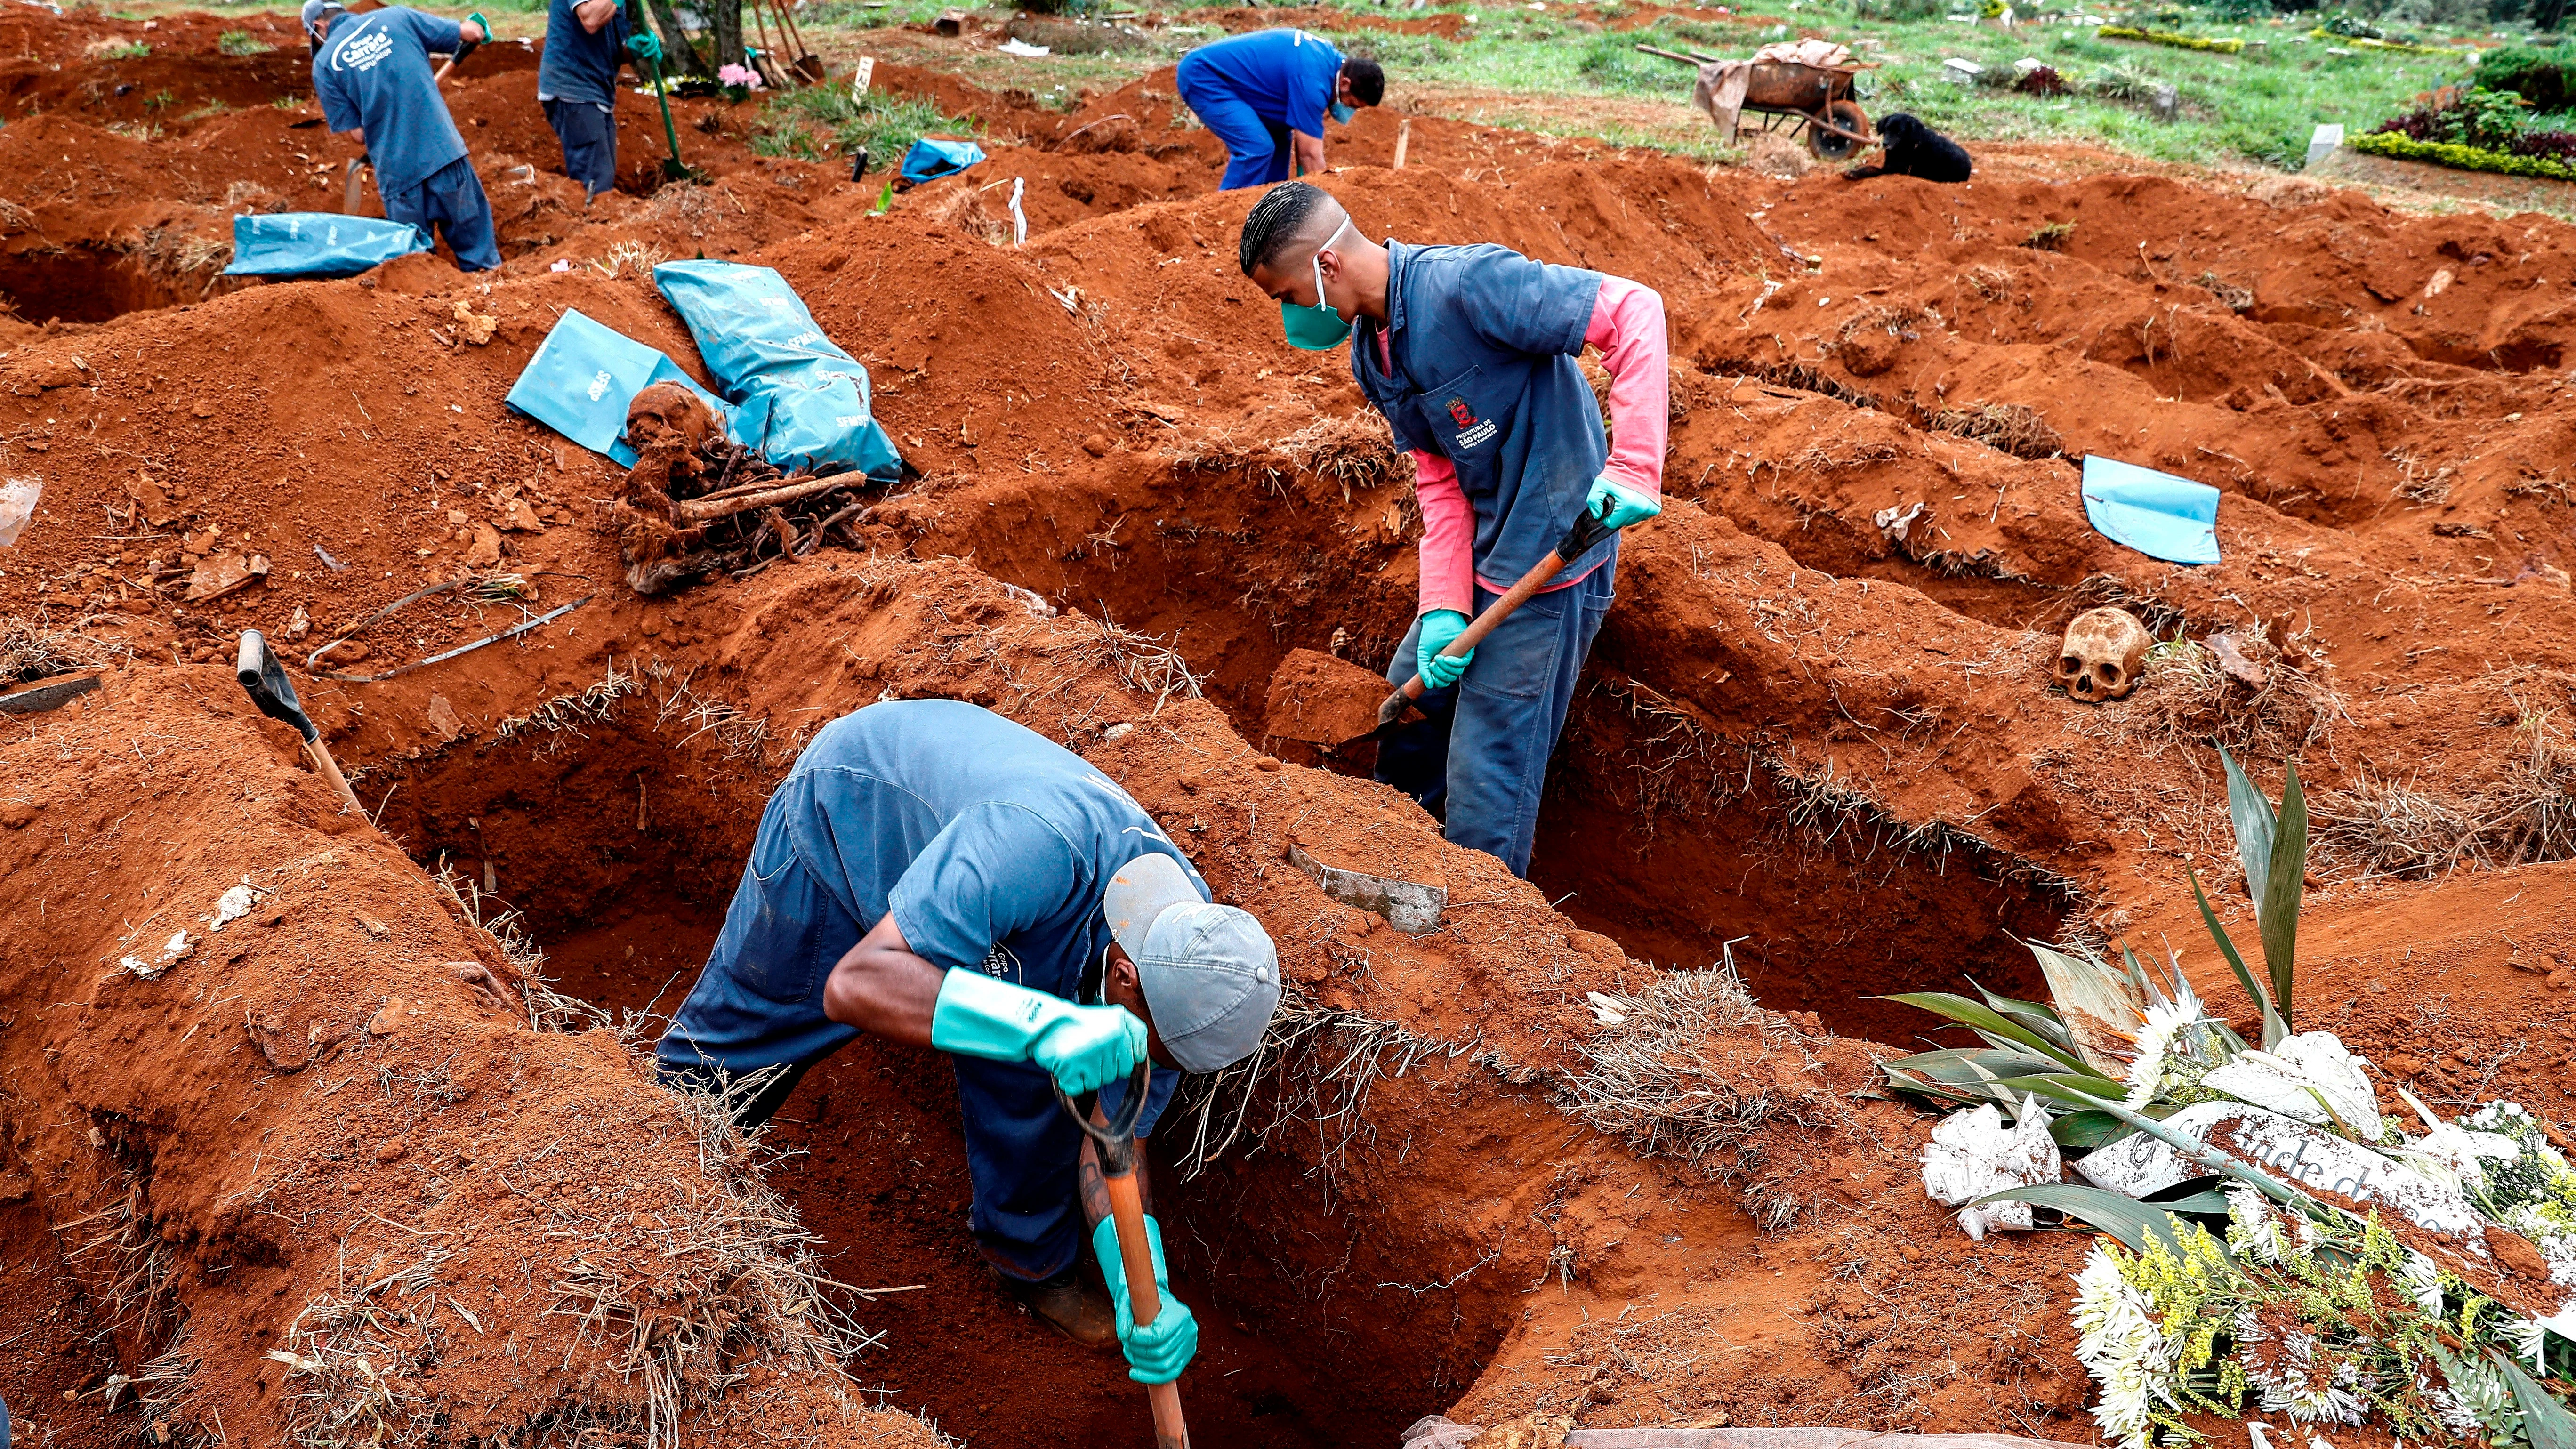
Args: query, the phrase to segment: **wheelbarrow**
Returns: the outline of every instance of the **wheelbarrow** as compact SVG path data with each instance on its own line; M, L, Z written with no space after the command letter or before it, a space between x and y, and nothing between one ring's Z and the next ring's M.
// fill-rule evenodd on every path
M1714 66L1746 65L1749 69L1744 100L1727 139L1731 145L1740 133L1742 112L1758 113L1764 117L1763 131L1774 131L1786 120L1793 138L1803 133L1810 153L1827 162L1845 161L1871 144L1871 125L1862 107L1853 99L1854 78L1863 65L1825 67L1770 61L1750 62L1700 54L1676 52L1640 44L1638 51L1700 67L1704 95L1715 88Z

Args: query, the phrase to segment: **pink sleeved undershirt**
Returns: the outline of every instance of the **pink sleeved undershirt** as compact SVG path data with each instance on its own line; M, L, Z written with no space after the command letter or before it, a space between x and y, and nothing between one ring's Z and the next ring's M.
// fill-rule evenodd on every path
M1668 440L1668 345L1662 300L1655 290L1625 278L1605 276L1584 338L1587 345L1598 348L1611 381L1609 408L1613 444L1604 475L1650 497L1660 497L1661 466ZM1473 515L1449 459L1415 451L1417 500L1425 521L1420 554L1420 614L1445 609L1473 615ZM1386 332L1376 331L1383 366L1393 370ZM1510 581L1481 580L1491 592L1506 591ZM1550 585L1550 590L1572 586L1592 571Z

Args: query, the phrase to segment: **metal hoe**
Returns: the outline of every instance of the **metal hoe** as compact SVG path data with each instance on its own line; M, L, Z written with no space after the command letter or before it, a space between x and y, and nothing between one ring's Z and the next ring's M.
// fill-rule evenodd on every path
M1055 1090L1059 1102L1096 1146L1116 1231L1133 1320L1141 1328L1158 1318L1161 1306L1155 1282L1150 1246L1145 1232L1133 1134L1151 1084L1151 1062L1140 1062L1129 1082L1118 1117L1104 1128L1093 1125L1090 1112L1059 1087ZM1176 1381L1147 1386L1154 1421L1157 1449L1188 1449L1189 1440Z
M320 733L300 703L282 662L271 650L261 632L254 629L242 633L237 658L237 677L251 700L262 713L292 725L299 734L308 756L351 811L365 819L365 811L322 741Z

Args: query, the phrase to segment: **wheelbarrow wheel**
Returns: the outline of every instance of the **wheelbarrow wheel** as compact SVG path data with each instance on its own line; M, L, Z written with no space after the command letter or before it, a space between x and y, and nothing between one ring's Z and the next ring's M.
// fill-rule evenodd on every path
M1845 160L1860 151L1866 143L1827 129L1826 124L1864 138L1872 134L1866 113L1857 103L1838 99L1828 104L1821 118L1826 125L1810 124L1806 127L1809 148L1816 157L1830 163Z

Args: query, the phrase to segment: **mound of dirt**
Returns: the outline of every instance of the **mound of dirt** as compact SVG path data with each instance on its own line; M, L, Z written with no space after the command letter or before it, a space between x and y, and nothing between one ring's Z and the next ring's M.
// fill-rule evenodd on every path
M989 1288L958 1224L969 1190L937 1061L865 1040L803 1083L765 1149L727 1137L635 1059L713 940L769 787L816 728L878 698L965 698L1062 739L1136 796L1280 945L1290 1002L1256 1067L1197 1083L1162 1133L1172 1253L1208 1344L1190 1391L1208 1443L1383 1443L1416 1414L2090 1432L2062 1291L2077 1239L1965 1240L1915 1181L1927 1119L1876 1094L1874 1063L1931 1028L1895 991L2041 988L2024 940L2169 941L2219 1010L2251 1010L2198 939L2187 871L2244 934L2216 745L2271 784L2297 759L2318 821L2299 1008L2446 1108L2500 1093L2564 1117L2573 1011L2561 905L2576 863L2566 362L2576 230L2537 217L2399 216L2344 192L2311 199L2123 173L1954 187L1761 176L1417 117L1405 170L1383 111L1336 133L1332 187L1373 235L1503 245L1657 286L1676 334L1667 512L1623 542L1619 590L1550 773L1531 881L1453 848L1353 752L1265 755L1275 686L1385 662L1415 606L1411 472L1335 360L1291 350L1231 249L1251 194L1217 194L1210 138L1179 124L1164 72L1059 115L925 72L877 75L985 122L991 161L876 207L839 162L757 157L747 111L683 103L717 183L575 201L510 47L457 89L510 256L485 278L421 257L348 281L216 288L200 239L238 207L327 205L346 159L290 108L217 100L288 65L261 53L185 87L234 21L28 15L0 32L153 49L12 76L54 99L0 133L1 263L67 301L0 353L0 475L43 482L34 522L0 561L0 636L13 678L99 668L103 689L0 732L0 905L31 927L0 944L0 1243L29 1247L53 1285L0 1308L49 1353L0 1389L35 1394L69 1435L765 1437L927 1443L921 1420L862 1410L853 1381L984 1445L1109 1441L1143 1422L1115 1362L1047 1339ZM544 333L571 308L701 369L649 266L700 252L776 266L872 377L878 413L923 478L869 498L832 542L645 600L618 583L617 469L501 406ZM2220 564L2182 570L2118 548L2084 522L2079 460L2096 451L2218 486ZM347 816L228 677L240 628L277 639L374 821ZM2159 638L2136 694L2090 706L2052 687L2058 628L2097 605L2131 609ZM1317 890L1290 850L1446 887L1443 929L1414 938ZM356 678L440 654L570 604L531 632L378 683ZM266 576L191 604L188 580L258 556ZM144 66L173 102L129 116L115 66ZM240 885L255 909L213 930L214 900Z

